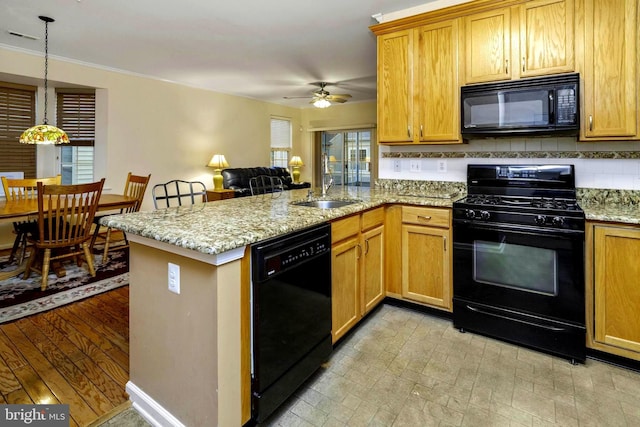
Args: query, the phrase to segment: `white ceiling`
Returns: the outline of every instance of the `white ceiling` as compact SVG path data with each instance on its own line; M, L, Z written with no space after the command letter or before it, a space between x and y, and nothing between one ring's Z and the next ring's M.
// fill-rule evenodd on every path
M377 22L371 16L378 13L386 14L426 4L435 0L274 0L269 2L240 0L181 0L177 1L145 0L0 0L0 44L44 54L44 24L37 16L44 15L56 19L49 26L49 57L62 58L163 79L200 88L296 107L309 107L308 99L285 100L283 96L309 96L317 88L308 83L320 81L338 83L326 89L332 93L347 93L352 95L351 102L376 100L376 39L367 27ZM9 31L35 36L40 40L10 36Z

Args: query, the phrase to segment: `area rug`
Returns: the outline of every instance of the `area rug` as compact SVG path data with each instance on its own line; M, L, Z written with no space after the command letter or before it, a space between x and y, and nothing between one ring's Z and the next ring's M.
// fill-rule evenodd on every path
M84 263L80 268L73 262L64 262L66 275L60 278L50 273L46 291L40 291L41 277L39 273L32 272L29 279L23 280L23 274L0 282L0 324L51 309L129 284L128 263L129 255L128 248L109 252L107 263L102 264L102 254L96 254L94 263L96 270L96 277L91 277ZM7 256L0 256L0 271L6 271L15 268L7 264Z

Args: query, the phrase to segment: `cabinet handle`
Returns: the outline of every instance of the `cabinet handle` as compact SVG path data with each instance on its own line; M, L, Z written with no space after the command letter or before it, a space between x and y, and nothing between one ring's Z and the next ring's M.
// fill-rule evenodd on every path
M358 252L357 259L359 260L361 258L362 254L362 247L359 243L357 244Z
M525 58L523 55L522 60L522 72L525 72Z
M423 136L423 125L420 125L420 138L424 137Z
M593 116L591 115L589 115L589 131L593 131Z
M430 216L429 216L418 215L417 218L420 219L424 219L425 221L429 221L433 218Z
M447 249L447 237L445 236L443 240L444 246L444 250L446 253Z
M411 137L411 128L409 125L407 128L407 134L410 139Z
M369 239L366 239L365 242L365 250L364 254L367 255L369 251Z
M509 64L508 66L509 61L507 58L505 61L505 74L508 74L509 73L508 69L509 71Z

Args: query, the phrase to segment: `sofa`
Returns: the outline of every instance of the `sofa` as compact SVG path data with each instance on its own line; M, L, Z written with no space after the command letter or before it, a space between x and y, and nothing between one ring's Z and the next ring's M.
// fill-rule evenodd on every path
M223 187L226 189L233 189L235 192L234 197L251 196L250 182L251 178L263 176L277 177L281 179L283 184L284 190L290 190L310 187L310 183L293 183L291 175L287 168L281 167L250 167L246 168L231 168L223 169L221 173L223 178Z

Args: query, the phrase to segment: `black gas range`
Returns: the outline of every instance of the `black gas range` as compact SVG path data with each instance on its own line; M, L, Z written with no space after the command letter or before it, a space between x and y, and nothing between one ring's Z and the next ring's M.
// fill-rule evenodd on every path
M474 331L568 358L573 362L585 360L584 280L584 213L576 201L574 165L469 165L467 180L468 196L453 203L453 248L454 325L461 330Z

